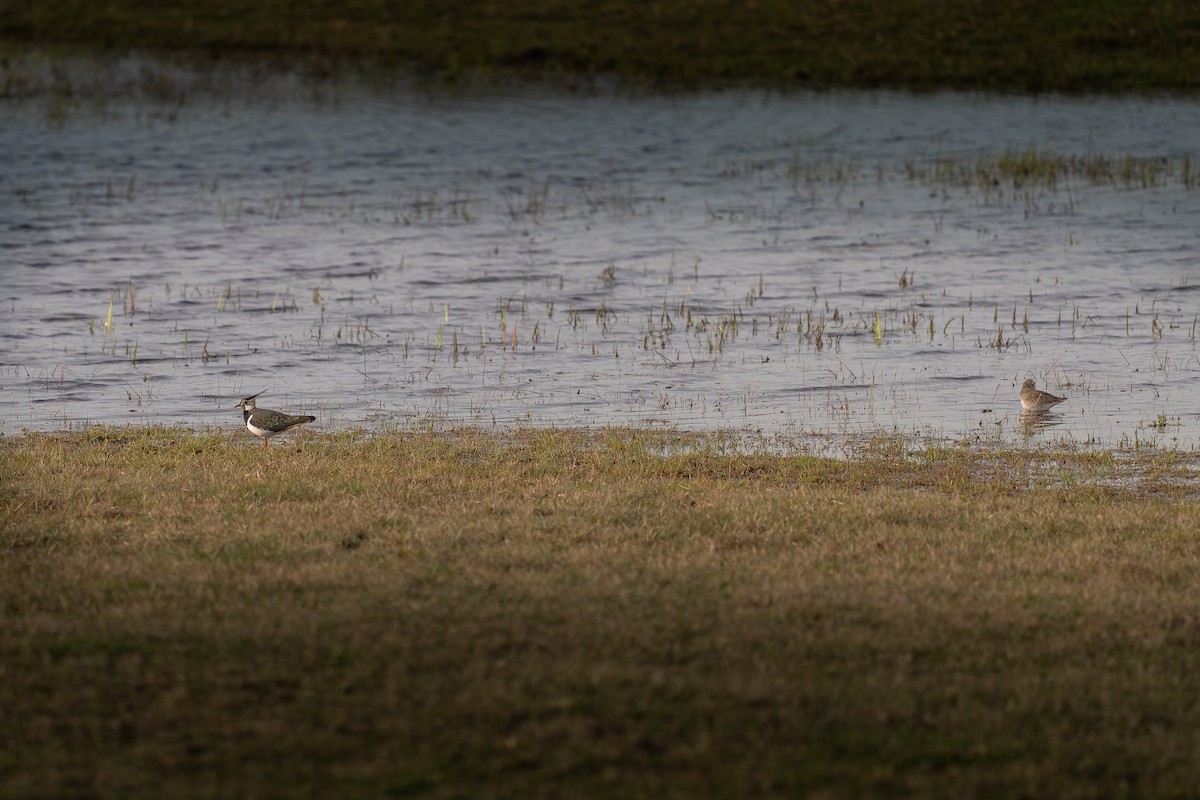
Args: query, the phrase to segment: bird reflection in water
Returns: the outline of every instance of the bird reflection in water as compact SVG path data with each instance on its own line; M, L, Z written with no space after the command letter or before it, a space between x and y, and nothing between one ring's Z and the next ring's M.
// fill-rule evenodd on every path
M1064 419L1062 414L1049 411L1043 411L1029 410L1023 411L1020 415L1020 420L1022 427L1026 433L1031 433L1037 430L1051 427L1062 424Z

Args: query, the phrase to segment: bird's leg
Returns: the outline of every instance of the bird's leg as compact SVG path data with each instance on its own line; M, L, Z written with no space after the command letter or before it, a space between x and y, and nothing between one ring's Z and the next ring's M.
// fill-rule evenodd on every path
M268 444L269 440L267 438L263 438L263 448L264 450L268 448Z

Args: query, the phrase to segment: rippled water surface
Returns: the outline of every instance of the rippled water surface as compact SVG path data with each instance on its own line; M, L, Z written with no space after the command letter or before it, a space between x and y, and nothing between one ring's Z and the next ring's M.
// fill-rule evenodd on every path
M921 443L1067 441L1108 448L1144 442L1194 449L1199 442L1200 160L1192 160L1200 103L1186 99L1036 98L950 94L714 92L677 97L533 90L433 93L411 85L321 87L280 76L238 79L154 99L137 93L64 100L38 95L4 101L0 122L0 265L0 435L126 422L238 428L240 397L267 389L262 404L319 417L312 429L625 424L725 431L831 449L848 437L899 433ZM1068 399L1058 415L1023 421L1016 391L1025 377Z

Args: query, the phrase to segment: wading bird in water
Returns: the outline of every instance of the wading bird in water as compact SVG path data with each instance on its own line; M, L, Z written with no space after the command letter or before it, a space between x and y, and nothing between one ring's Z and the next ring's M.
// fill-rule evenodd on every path
M1020 399L1023 409L1027 411L1042 412L1046 411L1059 403L1063 402L1068 398L1056 396L1047 392L1036 389L1034 379L1026 379L1022 385L1020 392Z

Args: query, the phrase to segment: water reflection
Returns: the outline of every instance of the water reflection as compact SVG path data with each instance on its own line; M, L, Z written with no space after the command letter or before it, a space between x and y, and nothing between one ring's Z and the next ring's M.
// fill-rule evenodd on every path
M831 441L883 431L948 442L978 427L978 408L996 407L1023 376L1049 374L1080 388L1065 414L1031 419L1025 431L1053 425L1067 437L1111 447L1158 417L1181 418L1178 442L1194 448L1200 429L1190 399L1200 395L1195 258L1200 228L1200 159L1190 158L1200 107L1194 101L856 93L776 95L731 92L669 97L560 96L528 89L490 96L438 96L419 91L342 86L334 103L267 81L161 110L150 101L112 98L98 111L3 99L0 151L23 153L0 173L0 301L0 434L110 422L236 425L224 408L267 385L289 406L314 408L325 428L427 425L652 425Z
M1062 414L1050 411L1027 410L1020 413L1020 422L1024 431L1028 434L1038 430L1056 426L1063 424L1064 418Z

